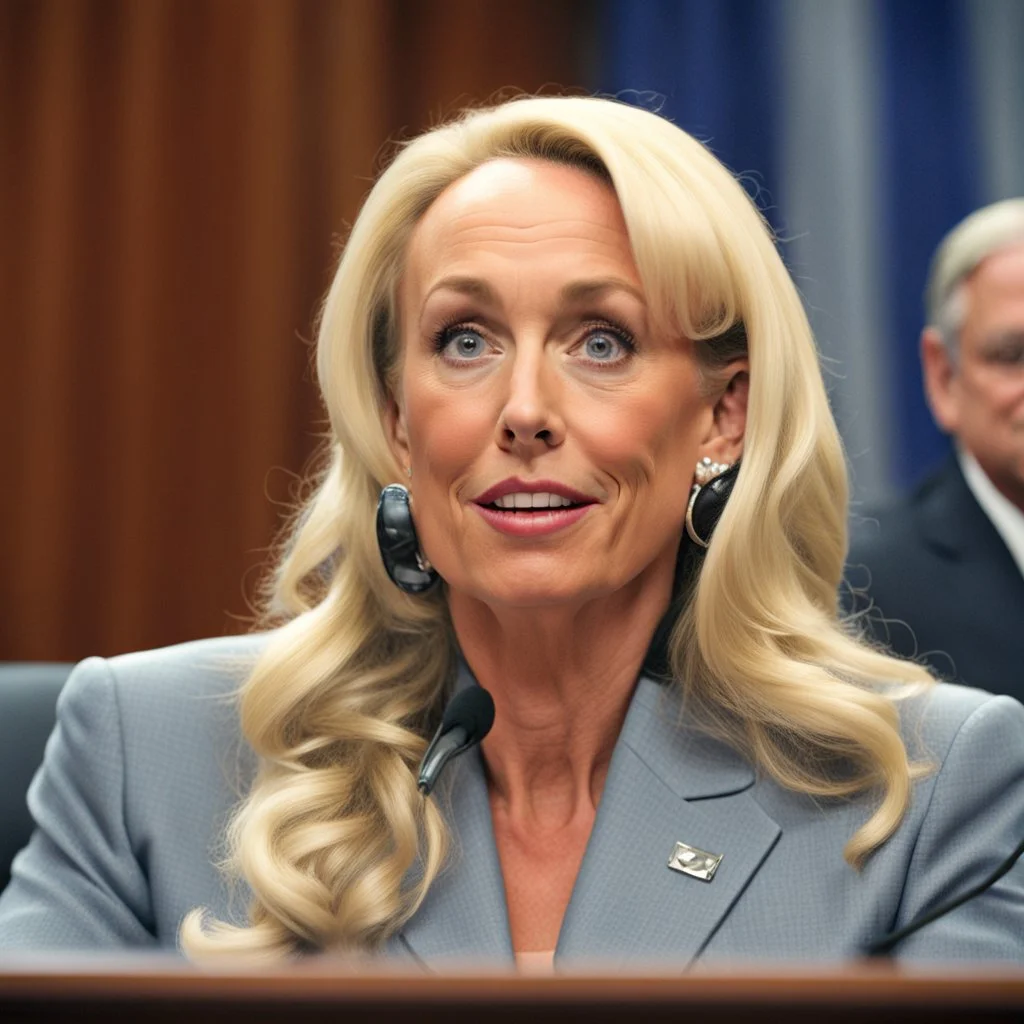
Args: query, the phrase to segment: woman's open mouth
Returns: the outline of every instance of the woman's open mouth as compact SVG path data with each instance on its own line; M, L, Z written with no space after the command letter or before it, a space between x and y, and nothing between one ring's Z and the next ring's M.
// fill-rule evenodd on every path
M558 485L557 489L540 489L537 484L528 489L519 481L506 481L480 495L472 504L486 521L501 532L514 536L531 537L551 533L578 522L596 502L591 498Z
M516 511L531 512L539 510L557 509L577 506L585 503L579 502L574 502L569 498L549 492L515 492L503 496L490 503L489 507L510 511Z

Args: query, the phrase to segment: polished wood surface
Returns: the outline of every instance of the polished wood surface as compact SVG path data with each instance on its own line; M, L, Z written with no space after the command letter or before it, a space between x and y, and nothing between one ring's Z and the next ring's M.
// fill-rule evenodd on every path
M796 969L790 965L731 971L703 971L682 977L585 975L523 978L511 974L413 975L361 970L323 960L289 970L201 972L161 960L93 961L23 959L0 966L0 1021L131 1017L148 1021L340 1021L383 1020L508 1021L515 1020L662 1021L686 1019L691 1024L737 1021L930 1021L1019 1021L1024 1019L1024 969L957 965L898 968L888 964L855 965L845 969Z

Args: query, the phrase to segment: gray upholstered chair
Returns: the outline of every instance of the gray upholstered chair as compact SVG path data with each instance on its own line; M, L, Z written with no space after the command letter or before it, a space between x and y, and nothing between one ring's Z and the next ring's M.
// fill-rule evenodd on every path
M28 841L33 827L26 803L26 792L34 774L41 763L46 742L55 722L55 708L57 697L73 666L63 663L0 663L0 892L8 884L12 858Z

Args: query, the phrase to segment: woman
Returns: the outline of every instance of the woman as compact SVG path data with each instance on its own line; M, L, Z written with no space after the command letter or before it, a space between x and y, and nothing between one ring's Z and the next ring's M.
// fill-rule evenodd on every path
M932 683L923 669L870 650L837 620L836 593L845 552L846 474L803 309L763 221L738 184L702 146L656 115L604 100L545 97L472 113L409 144L377 182L356 222L322 314L317 367L333 430L330 468L296 523L274 580L269 609L282 623L273 633L82 665L69 685L32 804L40 827L0 905L0 936L10 945L172 944L178 936L188 955L358 949L432 964L481 958L494 962L659 962L680 970L697 957L844 957L982 879L1024 832L1024 708L1010 700ZM1021 957L1024 885L1019 867L982 897L908 939L897 952L916 957ZM479 684L494 697L495 723L481 746L453 762L433 797L417 791L416 768L453 692ZM420 552L387 577L375 535L375 510L385 484L408 486ZM717 475L735 486L697 492L714 507L697 523L690 493ZM224 701L241 678L239 762L234 709ZM230 868L224 885L211 866L220 851Z

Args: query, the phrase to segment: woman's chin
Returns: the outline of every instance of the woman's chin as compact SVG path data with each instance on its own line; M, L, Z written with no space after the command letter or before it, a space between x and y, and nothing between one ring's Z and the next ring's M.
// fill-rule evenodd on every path
M572 608L611 593L616 589L605 580L582 579L576 574L567 572L558 574L548 574L534 578L524 573L510 573L507 578L469 581L464 581L464 585L449 583L449 603L457 603L461 596L483 604L493 609L546 611L556 608Z

